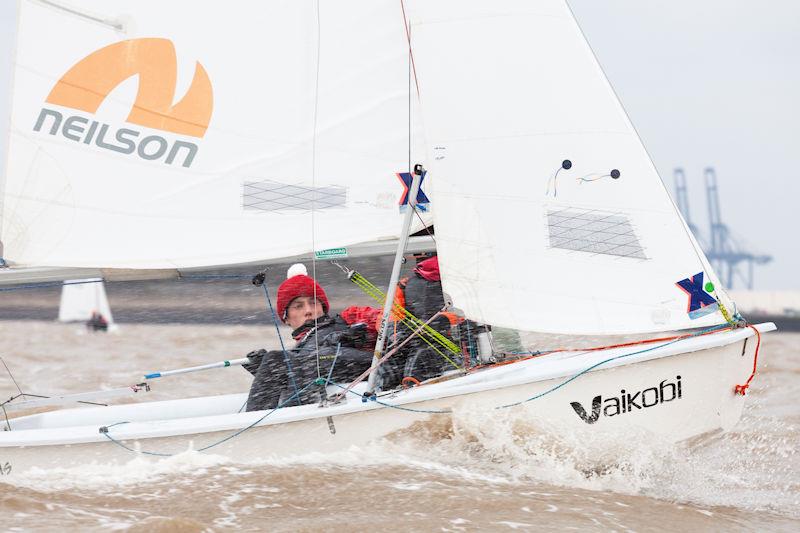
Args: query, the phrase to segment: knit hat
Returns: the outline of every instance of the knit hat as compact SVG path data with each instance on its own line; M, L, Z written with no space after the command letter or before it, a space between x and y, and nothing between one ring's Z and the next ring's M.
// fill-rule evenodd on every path
M427 281L431 282L440 281L441 279L438 258L438 256L433 256L417 264L414 272Z
M282 321L286 322L287 309L293 300L300 297L316 297L322 305L324 313L327 314L329 309L329 303L326 294L320 285L307 275L307 271L304 265L298 263L289 268L287 275L287 279L279 286L277 294L277 310Z

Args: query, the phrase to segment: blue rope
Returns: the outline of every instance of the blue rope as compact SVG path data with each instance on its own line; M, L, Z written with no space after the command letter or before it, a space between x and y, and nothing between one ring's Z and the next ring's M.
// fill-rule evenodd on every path
M60 287L64 285L76 285L90 283L99 283L104 281L101 279L94 279L92 280L88 280L72 281L68 283L60 281L56 282L46 282L33 284L19 285L0 288L0 292L30 289L37 289L57 286Z
M328 374L325 384L327 385L331 383L331 379L333 371L339 355L340 353L341 343L337 343L337 348L335 356Z
M293 371L287 351L284 344L278 324L278 318L273 307L266 282L261 286L263 286L265 294L279 340L284 358L288 371L288 377L297 397L297 405L300 405L299 393L295 379L294 371Z
M609 358L593 365L581 371L559 384L543 392L521 401L496 407L494 409L502 409L519 405L538 399L559 389L583 375L600 366L612 361L644 353L691 338L702 335L715 330L729 328L728 324L724 324L701 330L687 337L683 337L641 350Z
M217 274L201 275L182 275L178 278L184 281L198 281L203 280L226 279L252 279L252 275L236 274Z
M299 403L299 395L313 385L317 383L316 380L311 382L302 389L291 396L257 420L249 425L220 440L209 445L198 449L199 452L206 451L238 436L257 425L278 410L282 408L291 401L297 397ZM128 451L145 455L163 457L171 457L177 454L154 452L133 449L127 446L123 443L113 438L107 431L102 434L110 441ZM106 429L119 425L131 423L128 421L114 423L106 427Z
M378 400L374 396L368 398L368 399L382 406L409 412L432 414L445 414L452 413L452 410L435 410L415 409L386 403ZM344 389L350 393L363 398L360 394L339 384L334 383L332 384Z
M563 387L583 375L600 366L612 361L644 353L710 332L728 328L728 324L723 324L701 330L687 337L683 337L644 349L606 359L588 367L555 386L543 392L521 401L505 405L495 407L495 409L502 409L517 406L543 397ZM216 442L197 450L198 451L205 451L234 438L255 426L279 409L283 407L296 397L299 403L299 395L313 385L332 384L350 393L363 398L358 393L339 384L330 382L332 368L326 381L319 378L311 382L288 398L263 416L248 426ZM415 413L432 414L450 414L452 410L417 409L390 404L379 400L373 396L368 399L384 407ZM174 456L170 454L134 450L113 438L106 431L104 435L112 442L129 451L146 455L165 457ZM118 422L105 427L110 428L117 425L126 424L130 422ZM336 357L339 353L338 347ZM336 358L333 363L335 366Z
M17 285L0 288L0 292L34 289L39 289L53 287L60 287L66 285L76 285L90 283L94 283L109 282L104 279L94 279L92 280L80 280L67 282L65 281L46 282L31 284ZM220 279L249 279L253 276L236 274L216 274L214 275L182 275L177 279L180 281L196 281Z

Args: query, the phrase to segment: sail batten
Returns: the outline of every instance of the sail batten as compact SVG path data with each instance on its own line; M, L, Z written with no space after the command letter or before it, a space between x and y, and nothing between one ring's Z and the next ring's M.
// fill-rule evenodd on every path
M0 286L55 282L76 278L100 278L106 281L128 281L170 279L178 279L183 276L216 269L251 268L255 271L271 265L318 260L348 260L389 255L397 249L398 243L397 238L326 249L317 249L313 255L306 253L294 256L283 256L265 260L234 264L227 260L219 264L204 265L200 267L153 269L114 269L105 268L101 269L58 267L27 267L12 264L10 268L0 269ZM428 235L409 237L406 247L406 253L415 253L432 252L436 250L435 241Z

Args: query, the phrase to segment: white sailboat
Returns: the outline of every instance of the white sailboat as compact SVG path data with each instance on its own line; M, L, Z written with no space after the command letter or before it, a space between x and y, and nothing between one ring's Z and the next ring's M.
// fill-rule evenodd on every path
M88 279L65 280L62 287L58 318L59 322L80 322L93 329L112 330L116 329L102 278L86 278Z
M522 330L578 335L628 334L679 331L642 342L580 350L558 350L457 372L421 386L361 397L370 385L361 381L340 402L240 413L246 394L61 410L8 419L0 439L0 457L20 473L27 468L127 461L135 454L168 455L191 448L234 457L267 458L360 446L425 420L464 410L520 411L532 420L596 443L599 434L677 441L732 427L741 415L748 380L762 333L774 329L772 323L741 328L734 307L678 212L563 0L475 2L452 1L251 2L229 8L242 11L229 29L214 5L90 0L81 5L92 14L60 11L54 2L21 1L7 181L4 189L2 239L11 272L31 272L31 280L76 269L98 270L105 279L163 277L207 266L276 262L298 257L352 257L397 236L396 177L418 161L430 171L424 186L433 206L400 236L434 222L444 290L460 313L477 322ZM226 35L223 43L208 38L209 31Z

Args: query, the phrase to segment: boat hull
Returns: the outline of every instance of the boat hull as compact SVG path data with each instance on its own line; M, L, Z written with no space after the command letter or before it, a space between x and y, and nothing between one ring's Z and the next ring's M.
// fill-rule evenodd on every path
M98 408L64 410L11 420L11 431L0 433L0 469L9 477L32 468L73 467L90 464L121 464L138 457L159 457L194 449L236 460L257 461L289 458L312 453L330 453L402 436L421 424L458 424L479 414L525 421L535 431L549 431L568 435L587 446L605 446L609 440L656 439L661 442L677 442L707 433L728 430L740 419L745 397L734 392L734 385L745 382L752 368L756 343L750 328L706 336L714 339L691 339L671 346L639 347L578 354L563 354L556 360L538 359L512 364L444 382L364 402L353 394L347 402L323 407L312 405L281 409L274 412L237 413L245 395L235 395ZM771 325L760 325L760 330L769 331Z

